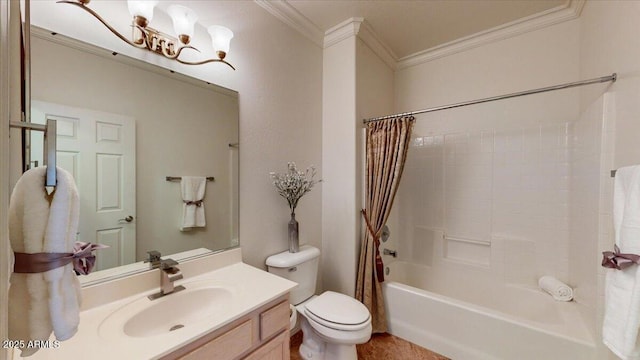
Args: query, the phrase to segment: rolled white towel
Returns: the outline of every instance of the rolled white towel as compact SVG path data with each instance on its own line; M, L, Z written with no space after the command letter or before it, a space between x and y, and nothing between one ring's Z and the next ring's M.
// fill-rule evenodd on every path
M571 301L573 298L573 289L553 276L547 275L541 277L538 282L539 287L543 290L550 294L555 300L562 301Z

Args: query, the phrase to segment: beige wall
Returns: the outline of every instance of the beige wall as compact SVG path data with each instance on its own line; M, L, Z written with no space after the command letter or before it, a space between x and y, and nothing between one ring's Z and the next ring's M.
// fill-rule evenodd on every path
M318 171L317 178L324 179L322 151L322 50L252 2L237 2L243 4L245 20L244 39L239 36L233 47L242 61L230 87L238 91L240 96L240 235L244 261L254 266L266 269L264 262L267 256L288 249L287 226L289 215L287 202L276 193L268 174L272 171L284 172L288 161L295 161L300 169L314 164ZM322 248L322 195L325 185L324 180L300 201L295 213L300 227L300 243Z
M237 197L233 199L230 156L238 150L229 148L228 144L238 142L238 98L234 92L205 85L195 85L179 80L168 72L160 74L117 61L111 55L101 56L78 50L36 37L32 37L32 99L79 108L118 114L134 118L136 133L136 214L136 260L143 260L148 250L158 250L164 255L203 247L215 250L232 247L233 229L230 224L232 216L232 200L237 205ZM182 212L181 190L179 182L166 182L165 176L214 176L216 181L207 183L204 202L207 227L186 232L179 231Z
M601 75L616 72L619 79L608 89L615 94L616 107L615 166L618 167L640 163L640 148L636 134L640 131L640 124L637 120L640 109L640 102L638 96L640 89L640 39L637 35L637 22L640 17L640 1L588 1L580 18L581 26L580 57L580 73L585 77ZM601 96L603 85L598 88L588 88L583 90L582 107L587 107Z
M409 111L504 94L574 81L579 78L578 37L579 26L577 21L569 21L507 39L493 42L455 54L396 71L396 82L395 103L397 111ZM456 129L477 130L486 128L488 124L493 124L490 109L479 116L453 121L447 117L453 112L448 110L422 115L429 117L429 131L448 131ZM569 116L575 116L577 104L565 108L566 99L563 92L556 92L548 99L553 102L544 106L553 108L541 114L547 118L541 118L538 114L521 114L527 123L532 124L554 121L561 121ZM530 97L498 102L499 106L507 107L499 116L506 120L501 123L510 124L508 113L517 113L521 104L531 103ZM459 109L471 113L485 110L485 104ZM416 126L423 126L419 120Z

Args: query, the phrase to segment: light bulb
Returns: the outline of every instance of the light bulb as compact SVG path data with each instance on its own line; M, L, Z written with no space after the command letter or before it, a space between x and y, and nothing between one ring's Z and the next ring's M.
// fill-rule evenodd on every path
M208 31L211 37L214 50L217 54L220 59L224 59L229 50L230 46L230 42L233 37L233 32L229 29L225 27L216 25L208 26Z
M137 24L144 27L152 20L153 16L154 8L158 2L157 0L128 0L127 2L129 11L131 15L135 19ZM143 18L139 20L135 18Z
M198 18L194 11L184 6L178 5L172 5L167 8L167 12L171 18L172 18L175 32L178 37L183 44L187 44L190 42L190 38L193 36L195 24Z

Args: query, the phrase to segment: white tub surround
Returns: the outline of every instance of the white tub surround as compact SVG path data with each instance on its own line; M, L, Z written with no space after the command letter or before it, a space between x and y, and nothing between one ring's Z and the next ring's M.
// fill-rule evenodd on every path
M480 281L470 282L464 278L438 273L432 268L403 262L395 262L389 265L391 278L383 286L390 333L454 359L495 360L581 359L596 360L596 344L580 314L580 303L555 301L552 297L538 289Z
M242 318L254 311L284 296L285 300L288 293L296 284L240 262L241 257L240 248L178 265L184 275L184 279L177 281L175 285L184 285L186 290L150 302L143 300L148 295L158 292L160 281L158 270L83 289L87 303L80 315L80 329L76 336L66 342L61 342L57 348L43 349L37 352L32 359L56 359L77 357L79 353L90 354L94 360L119 358L126 359L154 359L161 358ZM144 334L125 333L125 325L128 319L145 308L176 297L184 296L204 287L219 287L225 289L225 294L231 296L233 301L226 301L219 311L207 311L203 305L202 317L190 320L184 327L171 331L160 331L156 333L142 329ZM149 320L149 327L162 323L160 314ZM195 307L192 303L184 307Z

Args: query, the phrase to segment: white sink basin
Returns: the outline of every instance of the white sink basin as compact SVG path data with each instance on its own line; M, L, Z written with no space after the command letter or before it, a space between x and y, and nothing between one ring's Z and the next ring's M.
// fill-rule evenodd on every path
M233 305L234 297L234 286L230 284L212 284L208 282L184 283L186 289L151 301L147 296L143 296L125 305L112 313L100 324L98 331L101 336L109 338L116 334L137 338L144 338L167 334L173 331L179 331L193 327L209 326L218 318L229 312Z
M188 326L205 318L209 318L219 312L225 312L230 308L232 295L228 289L217 287L205 287L190 291L186 290L151 301L151 305L133 316L124 324L124 333L133 337L145 337L161 334Z

